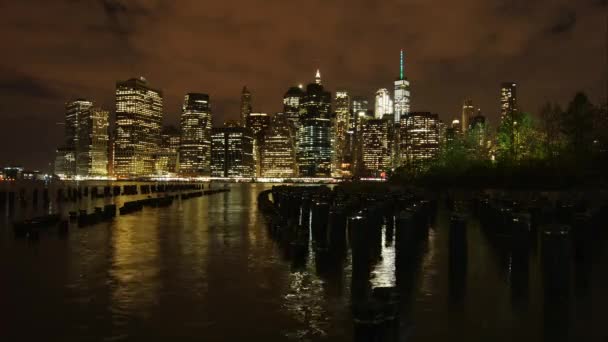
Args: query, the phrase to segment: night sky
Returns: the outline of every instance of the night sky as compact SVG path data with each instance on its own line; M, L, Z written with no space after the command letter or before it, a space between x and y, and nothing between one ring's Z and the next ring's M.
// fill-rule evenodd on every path
M183 95L187 92L205 92L211 96L215 126L237 117L241 90L244 84L252 90L254 111L273 113L282 109L282 96L289 86L312 81L317 67L321 69L324 85L331 91L345 88L353 94L371 97L379 87L390 88L399 71L399 48L406 52L406 75L412 83L413 110L438 112L445 121L458 115L464 97L471 97L492 121L497 117L500 81L516 81L519 85L519 100L522 108L533 113L548 99L564 104L579 90L585 91L595 103L604 102L606 66L606 18L608 0L390 0L374 1L352 0L262 1L136 0L4 0L0 2L0 144L0 165L17 164L32 168L45 168L52 159L54 149L62 142L63 103L73 97L87 97L113 112L115 82L140 75L146 77L152 86L164 90L166 124L177 124Z

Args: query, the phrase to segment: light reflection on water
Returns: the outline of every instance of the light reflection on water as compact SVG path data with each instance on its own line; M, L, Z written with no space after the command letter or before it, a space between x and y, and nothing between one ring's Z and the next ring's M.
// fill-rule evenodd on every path
M43 234L38 243L14 239L6 222L0 226L0 291L0 341L47 339L67 341L125 341L130 340L167 341L311 340L352 341L351 300L352 257L349 251L342 255L319 251L310 240L303 266L295 264L278 242L270 237L256 204L257 194L270 186L257 184L233 184L231 192L177 202L168 208L146 208L141 212L82 229L73 227L68 238L60 238L55 233ZM490 244L474 222L469 228L468 271L455 281L448 276L447 217L443 212L432 225L419 253L420 260L400 274L394 239L390 240L384 228L381 239L381 258L373 265L370 280L372 286L398 286L404 293L404 324L416 341L443 341L456 337L478 340L543 340L545 317L543 310L542 283L538 252L530 255L528 294L514 302L510 279L517 275L511 257ZM606 272L588 273L588 284L573 295L569 306L556 306L566 317L569 334L593 341L605 337L601 316L608 305ZM608 252L597 255L594 271L608 266ZM465 286L460 292L452 289L455 285Z

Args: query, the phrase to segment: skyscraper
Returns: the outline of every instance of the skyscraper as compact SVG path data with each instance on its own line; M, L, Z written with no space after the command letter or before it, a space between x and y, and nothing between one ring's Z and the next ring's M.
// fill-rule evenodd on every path
M266 130L270 125L271 117L266 113L250 113L247 118L246 125L247 128L250 128L256 137L263 137Z
M475 114L475 108L472 100L470 99L466 99L463 104L462 112L462 116L460 121L461 125L461 130L462 132L466 132L469 127L469 123Z
M77 135L76 155L77 175L81 177L106 177L108 174L108 146L109 136L108 132L109 122L109 112L97 107L91 107L86 110L79 113Z
M367 112L370 108L369 107L369 101L365 98L358 96L354 96L352 102L352 107L351 118L349 124L351 130L356 130L359 121L359 117L365 116Z
M71 101L67 102L65 108L65 147L71 149L76 150L78 144L79 132L78 128L80 123L80 118L86 115L88 115L88 111L93 107L93 102L89 100L83 99L78 99Z
M315 82L308 85L300 103L300 126L297 136L297 157L300 175L303 177L327 177L331 176L332 164L332 134L331 111L331 93L324 90L321 84L320 74L317 70L317 76Z
M77 175L77 152L78 144L80 119L88 114L93 105L93 102L85 99L76 99L65 104L64 145L56 150L55 163L55 174L59 175L62 178L71 178Z
M294 129L298 129L300 124L300 104L304 94L303 90L299 87L291 87L285 94L283 100L283 112L286 117L289 121Z
M212 129L211 177L255 177L255 168L253 154L253 144L254 138L251 130L245 127L221 127Z
M261 149L261 176L268 178L288 178L297 176L296 170L295 142L286 116L282 113L277 113L272 118L270 126L267 130L265 136L265 142Z
M181 138L181 134L179 130L173 126L165 126L162 131L161 140L161 145L159 151L156 156L156 175L161 176L173 176L177 174L178 170L179 151Z
M254 139L254 148L253 146L254 154L253 152L256 168L256 176L261 176L261 150L265 142L265 134L270 124L270 116L266 113L250 113L247 118L246 127L252 131Z
M347 91L338 91L335 96L336 112L334 125L335 147L335 170L337 170L336 176L341 176L342 171L349 171L347 170L342 170L342 165L345 161L345 155L350 155L347 150L347 143L350 115L350 97ZM350 164L349 160L346 164Z
M252 103L251 94L245 85L242 90L241 97L241 125L246 128L247 120L247 119L249 115L252 111Z
M370 177L379 177L383 176L390 166L390 162L389 139L388 134L389 126L393 120L372 119L370 120L365 120L362 126L362 135L361 133L362 145L361 149L362 151L363 175Z
M399 123L401 118L405 116L410 110L410 82L405 76L404 52L401 49L400 54L400 74L398 79L394 83L394 122Z
M187 176L206 176L210 174L211 152L211 140L212 118L210 100L208 94L196 93L190 93L185 96L182 108L181 123L181 138L179 152L179 166L180 174Z
M434 158L439 151L440 129L440 121L437 114L422 112L410 112L406 117L401 119L400 130L401 148L400 146L401 159L405 165L413 169L418 170L428 166L428 162Z
M509 120L513 120L514 116L518 110L517 105L517 87L516 83L512 82L504 82L501 86L501 96L500 100L501 106L501 121L508 119Z
M393 115L393 103L390 97L390 94L388 90L383 88L376 91L375 104L375 110L374 114L376 119L382 119L386 115Z
M163 112L163 99L161 91L149 87L147 81L142 77L116 83L116 132L114 166L115 175L119 178L125 178L148 177L154 175L154 156L159 148L161 137L161 128Z

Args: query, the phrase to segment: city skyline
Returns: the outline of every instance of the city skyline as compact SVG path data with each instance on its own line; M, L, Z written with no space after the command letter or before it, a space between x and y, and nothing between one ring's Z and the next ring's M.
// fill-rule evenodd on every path
M320 68L325 87L332 91L346 89L354 96L365 96L371 101L375 90L382 88L393 89L392 83L399 75L398 55L401 48L406 54L405 74L412 83L412 111L433 111L446 121L459 115L463 99L471 97L493 123L497 118L495 85L505 80L516 80L522 91L519 101L525 111L535 112L547 100L563 103L572 93L583 89L596 104L604 101L605 40L600 26L605 24L606 1L590 1L574 4L567 1L539 1L532 4L519 3L511 5L485 4L478 0L470 0L460 4L447 3L442 6L383 3L372 10L380 13L403 12L399 19L392 15L383 25L358 27L352 18L377 18L361 3L353 3L354 17L343 14L331 3L317 19L327 31L327 36L312 36L294 26L275 36L266 36L278 23L245 18L225 5L215 4L206 9L215 25L198 27L192 32L175 27L168 31L163 25L149 23L162 16L171 22L202 13L202 8L193 3L185 3L178 8L166 1L148 2L99 1L89 7L77 2L58 1L52 5L39 4L33 9L26 2L6 4L2 12L14 14L2 22L2 33L13 46L0 61L1 116L7 124L1 133L3 143L18 140L18 150L3 151L0 158L4 162L42 168L62 137L50 127L63 120L64 102L81 97L91 99L114 114L113 86L117 80L143 76L164 92L165 123L178 126L184 93L207 92L213 99L215 116L219 122L239 118L239 92L245 84L253 94L255 111L273 113L283 110L280 97L289 86L309 82L311 73ZM449 33L423 25L397 25L401 21L429 17L432 13L440 17L467 11L484 22L476 24L445 20ZM170 42L197 40L196 33L210 42L204 52L188 43L179 46ZM42 138L44 147L18 139L27 128ZM359 40L346 39L336 48L327 48L328 43L355 29ZM258 6L269 15L290 10L291 3L274 7ZM259 42L264 36L277 44L262 44L255 50L244 42ZM371 52L348 54L349 47L363 45ZM146 30L129 29L131 21L148 25ZM305 4L300 12L312 15L315 4ZM547 51L560 51L560 59L547 55ZM338 28L331 26L332 17L340 17ZM83 46L84 39L95 42ZM120 54L107 53L122 48ZM168 49L157 48L166 42ZM209 30L225 26L227 30ZM159 50L172 51L169 55ZM72 14L68 20L64 13Z

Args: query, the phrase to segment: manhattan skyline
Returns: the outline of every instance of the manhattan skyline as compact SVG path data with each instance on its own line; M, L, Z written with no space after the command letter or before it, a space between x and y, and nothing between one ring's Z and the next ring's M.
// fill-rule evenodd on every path
M128 2L107 0L94 2L56 1L52 5L41 1L26 1L2 5L2 35L11 47L0 60L0 116L3 120L1 144L15 148L1 150L0 161L44 169L54 148L62 138L62 128L55 125L63 121L65 101L80 97L94 100L101 107L115 114L114 87L117 80L143 76L164 92L165 124L178 125L184 93L193 92L207 93L211 98L214 126L239 117L240 95L243 85L251 91L253 111L271 114L282 110L282 96L290 86L309 83L317 67L321 70L325 87L330 91L347 90L354 96L363 96L372 101L376 89L390 89L399 74L399 49L405 50L405 75L412 83L412 111L432 111L446 121L459 116L464 98L471 98L495 124L499 113L499 84L504 81L516 81L520 89L519 104L524 111L535 113L544 102L550 101L564 104L576 90L585 91L596 104L605 102L605 17L608 1L584 1L574 4L564 1L510 2L510 6L496 1L469 1L428 5L405 1L396 5L390 1L368 6L356 1L329 4L312 2L299 5L279 3L230 5L181 2L179 7L167 1L140 1ZM470 22L459 17L458 13L477 19ZM305 28L313 24L317 26L314 34Z

